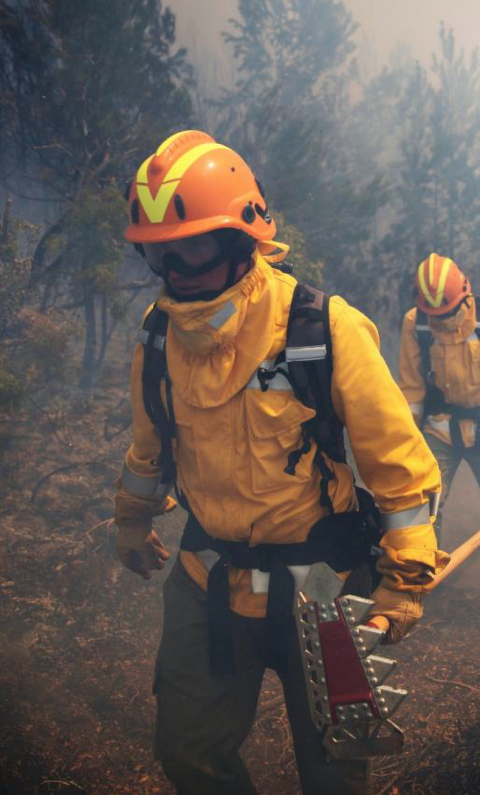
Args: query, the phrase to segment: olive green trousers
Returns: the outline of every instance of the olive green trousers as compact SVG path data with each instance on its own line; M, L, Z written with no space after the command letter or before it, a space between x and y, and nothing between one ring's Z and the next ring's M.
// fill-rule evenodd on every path
M468 463L480 487L480 452L474 448L458 448L442 441L435 436L427 432L424 437L436 459L440 469L442 481L442 493L439 508L434 526L438 544L440 547L442 532L443 510L446 501L455 475L463 459Z
M238 752L252 727L265 668L264 620L232 615L233 639L237 672L233 675L210 677L208 662L208 627L206 594L194 583L178 560L164 585L164 627L157 660L154 690L157 696L157 720L155 744L155 755L162 763L165 774L172 782L180 795L251 795L256 792ZM290 658L287 672L279 674L283 688L302 790L305 795L337 794L344 795L370 793L370 763L366 760L346 762L330 760L322 742L322 736L315 728L310 718L302 665L294 621L292 616Z

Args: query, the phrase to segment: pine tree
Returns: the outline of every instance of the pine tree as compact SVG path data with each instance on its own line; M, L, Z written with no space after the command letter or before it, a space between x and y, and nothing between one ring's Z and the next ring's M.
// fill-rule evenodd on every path
M135 166L168 134L189 124L191 113L189 90L192 78L183 50L175 50L175 17L159 0L103 0L99 3L94 0L28 0L20 5L11 0L3 0L0 5L2 59L0 65L1 145L4 170L21 169L29 186L40 184L41 194L56 202L56 220L46 227L32 258L31 289L42 288L42 311L61 300L83 310L85 322L85 343L82 384L88 387L105 350L109 324L119 309L117 280L122 258L122 228L125 223L125 207L122 197L124 180L132 175ZM100 318L101 342L97 353L97 314ZM7 187L12 187L8 177L2 180Z
M395 82L396 92L390 92L388 136L395 142L387 170L387 180L390 198L387 219L388 229L379 247L379 281L390 315L398 320L412 303L412 290L415 271L419 263L433 251L456 259L472 278L475 274L476 256L480 228L479 215L480 174L478 170L480 97L479 86L480 73L477 50L473 51L467 62L464 51L457 52L453 31L440 27L440 54L433 56L433 69L431 74L417 63L383 75L382 80L390 85Z
M231 45L238 76L234 90L224 92L216 106L223 109L223 117L217 133L238 148L265 184L269 201L284 215L286 222L296 228L305 241L307 253L311 260L323 262L322 274L329 289L342 290L352 297L352 271L362 260L362 249L369 239L373 220L382 196L376 176L370 172L360 176L348 147L348 130L351 108L349 91L355 72L353 35L357 27L343 3L330 0L238 0L238 19L231 21L231 30L225 34L225 40Z

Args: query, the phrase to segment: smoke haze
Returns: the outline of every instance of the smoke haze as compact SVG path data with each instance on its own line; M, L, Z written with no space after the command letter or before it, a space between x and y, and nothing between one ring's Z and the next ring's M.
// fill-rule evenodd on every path
M371 77L387 63L393 51L400 46L408 48L413 58L429 67L431 60L431 53L438 48L438 32L441 21L448 28L453 28L460 46L468 51L479 45L480 15L480 3L474 0L389 0L345 0L344 4L360 27L355 36L361 68ZM169 5L177 16L177 29L179 41L189 49L194 41L196 48L214 48L216 57L222 61L226 56L220 34L228 25L228 19L235 16L237 4L234 0L203 0L193 3L188 0L171 0Z

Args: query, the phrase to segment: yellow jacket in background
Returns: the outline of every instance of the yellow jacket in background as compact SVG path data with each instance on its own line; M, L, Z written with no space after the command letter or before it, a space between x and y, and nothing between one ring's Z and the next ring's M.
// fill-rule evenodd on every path
M266 391L262 391L256 373L260 365L268 368L285 346L289 311L296 280L267 264L257 252L254 266L241 281L211 302L180 303L162 294L156 304L169 315L166 349L177 432L175 448L179 485L199 523L212 537L255 544L304 542L313 524L328 512L319 502L321 474L314 462L315 444L301 457L294 476L284 473L288 455L302 445L301 424L315 414L295 398L289 380L277 374ZM428 495L441 489L437 464L415 424L407 404L379 352L378 332L371 321L336 295L330 301L330 320L334 366L331 386L334 409L348 430L351 445L362 479L375 496L387 531L382 540L383 554L378 566L389 588L424 592L432 582L428 572L442 569L449 557L437 551L435 537L429 520ZM159 483L160 472L154 463L159 451L159 440L144 408L142 393L143 344L136 345L131 376L134 442L128 451L117 500L117 522L146 523L165 509L166 496ZM245 616L263 616L266 608L266 594L252 592L250 571L230 568L230 607ZM334 476L329 483L329 494L336 512L351 510L357 506L351 467L325 459ZM208 572L202 560L194 552L181 552L182 564L197 583L206 589Z
M480 406L480 341L475 333L476 323L475 299L469 300L469 306L462 307L458 317L450 318L451 327L445 327L445 322L433 317L427 320L434 340L430 348L431 367L435 384L441 390L446 402L464 407ZM417 310L413 307L404 317L401 339L399 365L399 385L417 422L422 418L426 389L425 378L422 367L420 349L415 330ZM452 443L449 427L450 414L438 414L433 416L427 415L423 429L448 444ZM459 420L464 445L471 448L475 442L475 422L469 418Z

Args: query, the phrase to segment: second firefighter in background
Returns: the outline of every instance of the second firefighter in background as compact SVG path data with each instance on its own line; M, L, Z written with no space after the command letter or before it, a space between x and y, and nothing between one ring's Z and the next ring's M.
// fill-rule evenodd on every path
M477 303L468 279L455 262L449 258L433 253L418 266L415 280L416 306L406 313L402 329L399 366L399 383L414 416L439 464L442 477L442 498L435 525L437 539L440 544L443 506L448 495L456 472L462 460L467 462L480 485L480 323L477 317Z

